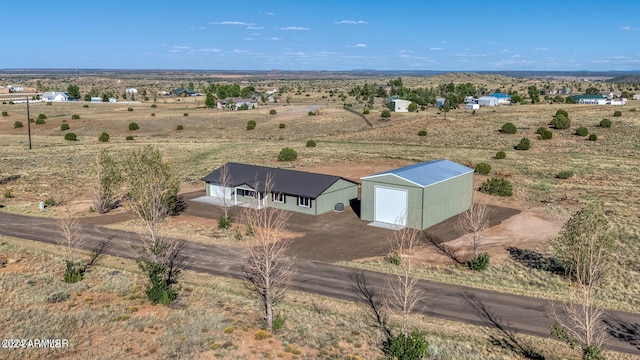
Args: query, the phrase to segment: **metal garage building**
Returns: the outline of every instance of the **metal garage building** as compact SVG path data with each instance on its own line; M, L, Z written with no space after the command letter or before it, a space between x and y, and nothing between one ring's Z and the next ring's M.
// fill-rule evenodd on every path
M444 159L420 163L361 178L361 219L363 220L418 229L425 229L460 213L468 209L471 204L473 187L473 169L464 166L448 160Z

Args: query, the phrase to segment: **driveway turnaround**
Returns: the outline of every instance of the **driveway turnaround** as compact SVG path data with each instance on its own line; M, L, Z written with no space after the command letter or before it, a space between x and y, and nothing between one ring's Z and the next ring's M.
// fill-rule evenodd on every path
M419 285L426 295L424 300L415 308L425 315L470 324L493 327L503 332L505 341L514 341L512 335L520 333L549 338L549 327L554 321L552 308L561 308L561 304L546 300L423 280L419 280ZM293 289L351 301L360 301L359 296L353 291L354 277L358 272L370 288L380 293L385 288L389 275L371 271L361 271L320 261L298 259L296 271L292 284ZM187 241L184 252L189 261L189 269L199 272L241 279L243 255L240 249L209 245ZM606 310L602 319L608 328L606 346L611 350L640 355L640 314ZM19 215L0 212L0 234L18 238L55 244L59 233L58 221L54 219ZM86 250L91 250L102 241L110 240L102 253L132 259L131 247L139 243L139 237L135 233L105 228L84 222L79 228L85 240Z

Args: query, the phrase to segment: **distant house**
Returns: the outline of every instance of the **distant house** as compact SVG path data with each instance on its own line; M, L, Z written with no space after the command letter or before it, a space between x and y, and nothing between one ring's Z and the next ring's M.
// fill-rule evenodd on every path
M465 96L464 101L462 101L466 104L476 104L477 102L477 100L472 96Z
M201 179L205 182L206 195L219 198L226 197L232 205L255 206L259 208L267 203L270 207L313 215L317 215L336 210L342 210L345 204L348 205L358 197L358 183L338 176L259 166L230 162L225 164L230 180L225 184L220 182L222 166ZM270 188L266 190L265 183L268 177L271 181Z
M171 91L171 94L178 96L192 96L196 94L197 93L193 90L189 89L178 88Z
M391 101L394 103L394 112L409 112L408 108L412 101L400 99L395 99Z
M12 85L14 86L10 86L10 91L13 92L20 92L24 91L24 87L22 86L16 85Z
M576 103L580 104L599 105L606 105L607 103L607 98L603 95L591 95L585 94L583 95L576 95L572 96Z
M90 102L94 103L98 103L102 102L102 98L100 97L91 97L91 98Z
M251 99L247 99L234 97L228 97L218 101L216 106L221 109L233 110L237 110L245 104L247 109L258 109L258 102Z
M138 95L138 90L135 88L128 88L124 91L128 94L134 95Z
M498 106L499 103L498 98L497 98L493 96L483 96L479 98L478 99L478 105L482 107L483 106Z
M501 93L494 93L488 95L498 99L498 104L510 104L511 102L511 96L507 94Z
M440 108L445 106L446 100L445 98L440 97L436 99L436 107Z
M476 110L480 108L480 105L479 105L475 103L468 103L464 105L467 110Z
M44 92L42 98L43 101L48 102L64 102L69 101L69 94L66 92Z

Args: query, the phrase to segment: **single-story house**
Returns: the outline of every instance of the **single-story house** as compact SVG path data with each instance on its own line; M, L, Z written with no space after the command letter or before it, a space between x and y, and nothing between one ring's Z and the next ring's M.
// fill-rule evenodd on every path
M124 91L129 94L136 95L138 94L138 90L135 88L128 88Z
M42 98L43 101L50 102L65 102L69 100L69 94L66 92L44 92Z
M233 110L237 110L245 104L247 109L257 109L258 105L257 101L251 99L247 99L235 97L228 97L217 102L217 107L221 109Z
M391 101L394 103L394 112L409 112L408 108L412 101L400 99L395 99Z
M475 103L468 103L464 105L467 110L476 110L480 108L480 105L479 105Z
M511 96L507 94L503 93L491 93L493 94L489 94L489 96L496 97L498 100L498 104L510 104L511 102Z
M465 96L464 101L462 101L466 104L473 104L477 103L477 101L474 96Z
M351 201L358 198L358 183L338 176L291 170L229 162L202 178L205 182L206 195L221 198L226 198L233 205L247 204L260 207L266 201L270 207L313 215L317 215L331 211L344 209L345 204L349 205ZM225 165L228 173L228 180L225 185L221 174ZM265 183L268 177L271 181L270 188L265 190Z
M606 105L607 103L607 98L603 95L593 95L585 94L583 95L576 95L572 96L576 103L580 104L601 105Z
M473 187L473 169L445 159L413 164L412 165L361 178L361 219L395 226L412 228L422 230L441 222L466 210L471 206Z
M100 97L91 97L91 98L90 102L94 103L98 103L102 102L102 98Z
M498 106L499 103L498 98L497 98L493 96L483 96L479 98L478 97L478 102L477 102L479 106Z
M192 96L196 94L194 90L188 89L178 88L171 91L171 94L178 96Z

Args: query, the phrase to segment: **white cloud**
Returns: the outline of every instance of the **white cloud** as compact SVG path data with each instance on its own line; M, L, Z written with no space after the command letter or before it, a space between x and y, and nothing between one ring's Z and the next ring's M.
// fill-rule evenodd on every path
M264 29L264 27L248 26L247 25L246 29L251 30L260 30Z
M277 41L281 40L281 39L277 37L273 37L268 40Z
M245 36L244 40L249 41L256 40L254 38L246 37Z
M538 51L547 51L550 49L546 48L536 48L533 50Z
M359 43L355 45L354 46L354 47L365 48L367 47L367 45L363 43Z
M441 51L445 49L438 47L437 47L433 47L428 49L431 51Z
M236 53L246 53L249 51L245 50L239 49L235 49L231 52Z
M632 27L630 26L624 26L620 28L620 30L624 30L627 31L632 30Z
M367 22L366 21L358 20L342 20L340 21L336 21L335 24L345 24L354 25L367 24Z
M187 50L191 48L189 46L185 46L175 45L174 44L173 49L178 50Z
M219 49L215 48L202 48L197 51L203 52L218 53L221 51Z
M243 22L237 21L224 21L220 22L212 22L208 24L217 25L225 25L244 26L251 26L254 24L250 23Z
M270 16L274 16L276 14L272 12L267 12L266 15Z
M280 28L280 30L284 30L301 31L306 31L310 30L309 28L296 26L290 26L286 27L284 27Z
M306 53L302 52L285 52L285 55L290 56L306 56Z

